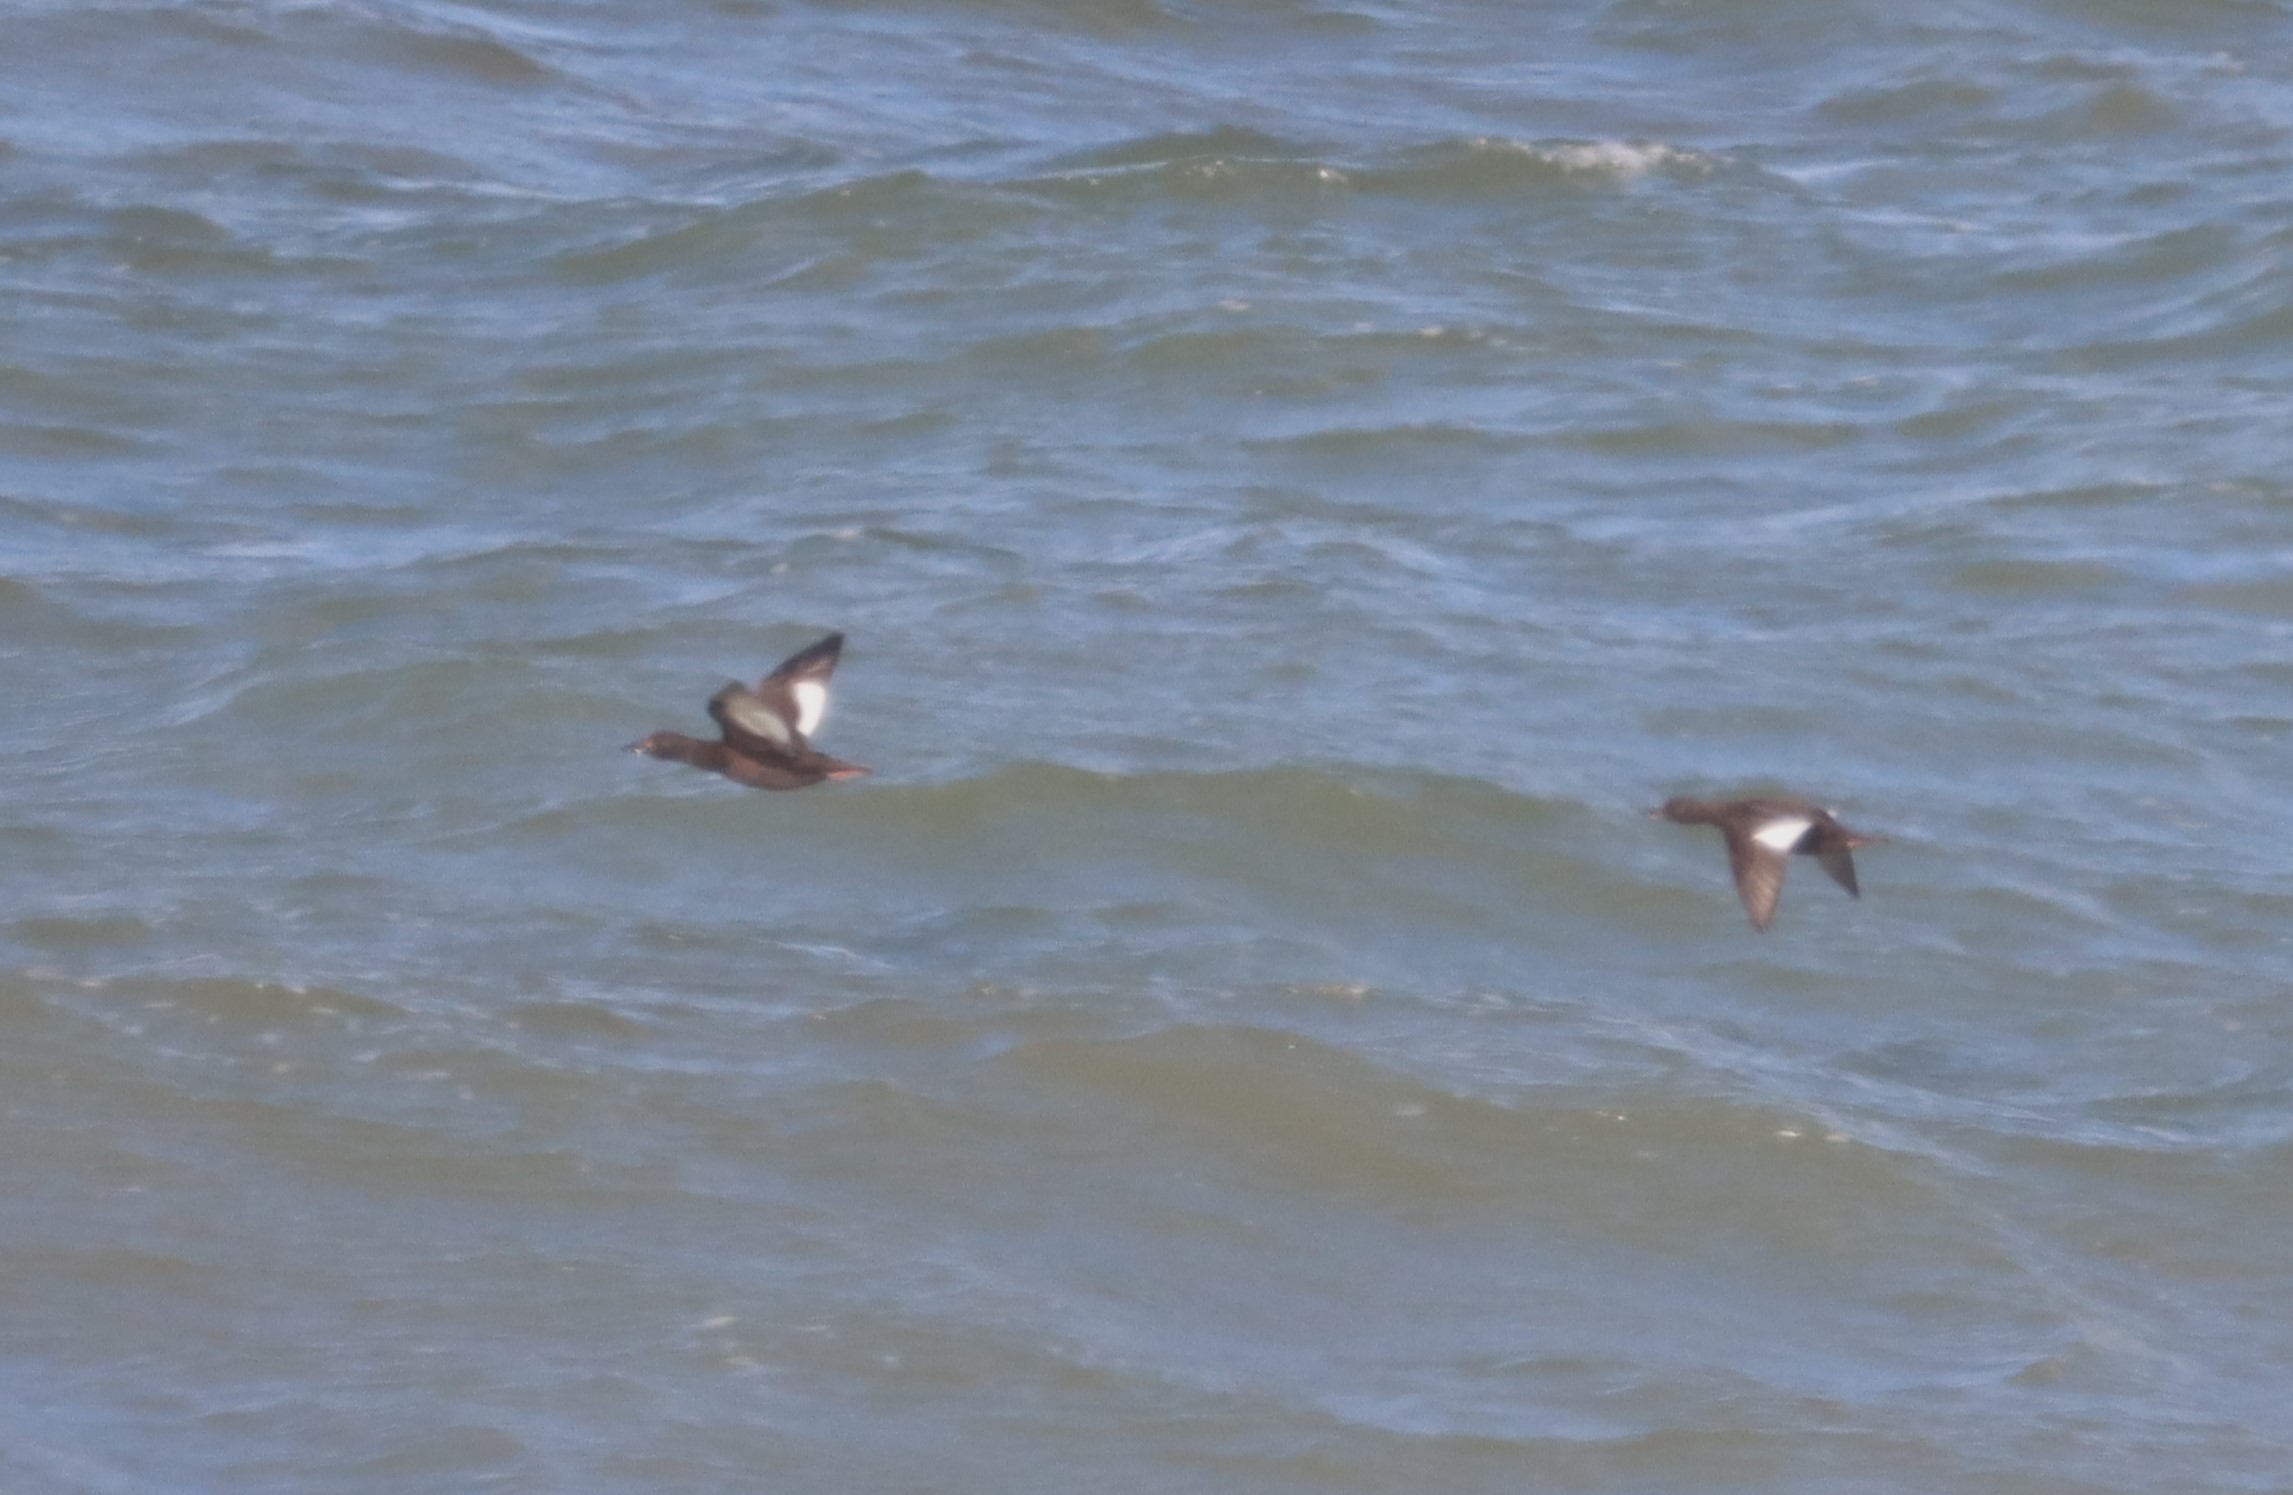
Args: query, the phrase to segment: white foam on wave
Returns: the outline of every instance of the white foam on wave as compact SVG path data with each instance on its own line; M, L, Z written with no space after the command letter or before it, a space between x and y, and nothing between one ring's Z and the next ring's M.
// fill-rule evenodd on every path
M1474 141L1476 149L1515 151L1549 163L1569 172L1607 175L1622 181L1636 180L1658 170L1688 170L1705 175L1717 168L1718 159L1707 153L1658 142L1612 140L1533 144L1497 138L1485 138Z

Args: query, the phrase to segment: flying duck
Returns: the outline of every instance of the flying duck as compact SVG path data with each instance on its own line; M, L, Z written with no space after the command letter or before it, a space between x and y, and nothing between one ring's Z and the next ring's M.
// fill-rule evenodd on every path
M1675 796L1649 815L1679 824L1717 826L1724 836L1737 889L1753 929L1766 931L1774 915L1787 869L1787 858L1793 854L1813 856L1828 874L1853 897L1860 897L1851 851L1884 838L1856 834L1839 823L1830 811L1798 798L1774 797L1717 802Z
M752 690L740 682L727 683L708 701L708 711L720 728L720 741L705 741L670 731L658 731L629 746L628 751L679 761L720 774L749 787L782 791L869 774L870 769L817 752L808 741L826 714L831 676L839 659L845 636L833 633L789 657Z

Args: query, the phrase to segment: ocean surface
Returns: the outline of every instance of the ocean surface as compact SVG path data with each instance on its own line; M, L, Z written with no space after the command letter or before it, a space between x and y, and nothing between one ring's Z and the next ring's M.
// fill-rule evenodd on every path
M499 0L12 0L0 33L0 1490L47 1492L1522 1492L2073 1495L2293 1491L2293 12L2275 0L1425 0L665 0L642 6ZM774 795L619 750L832 628L850 635L822 745L874 778ZM1667 794L1795 789L1874 834L1855 902L1801 862L1770 934L1748 930L1716 835L1645 818Z

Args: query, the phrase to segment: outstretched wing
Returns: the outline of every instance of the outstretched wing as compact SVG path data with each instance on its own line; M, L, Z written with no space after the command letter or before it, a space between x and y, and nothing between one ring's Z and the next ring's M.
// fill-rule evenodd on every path
M804 750L801 738L796 734L794 724L743 684L732 682L720 689L708 702L709 713L719 725L725 745L751 757L778 758L791 756Z
M800 741L817 732L829 704L830 680L840 658L845 636L841 632L829 635L791 656L759 683L754 697L794 730Z
M1850 847L1841 840L1824 843L1815 852L1816 859L1833 880L1853 897L1860 897Z
M1742 829L1731 827L1725 832L1731 867L1739 895L1753 928L1764 932L1774 916L1787 870L1788 854L1762 843Z
M841 653L843 634L830 635L791 656L753 690L737 682L726 685L707 704L728 745L741 753L762 757L796 757L809 751L808 736L819 727L828 703L829 681Z

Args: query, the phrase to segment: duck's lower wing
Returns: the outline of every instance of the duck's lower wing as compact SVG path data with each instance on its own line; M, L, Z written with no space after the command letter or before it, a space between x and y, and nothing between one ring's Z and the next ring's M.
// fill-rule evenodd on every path
M1742 831L1730 830L1726 836L1732 870L1739 895L1753 928L1765 932L1774 917L1787 869L1787 855L1761 844Z

